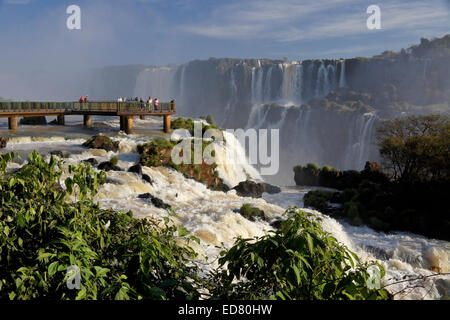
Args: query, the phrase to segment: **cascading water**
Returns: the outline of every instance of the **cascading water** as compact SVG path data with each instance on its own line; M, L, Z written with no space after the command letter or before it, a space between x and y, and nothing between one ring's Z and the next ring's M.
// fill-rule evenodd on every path
M187 179L183 174L165 167L143 167L143 172L152 178L153 184L146 182L139 175L126 171L140 158L136 151L136 146L147 141L153 137L137 135L118 136L114 137L120 141L118 152L82 148L81 144L85 139L78 138L67 140L62 137L40 138L23 137L11 140L4 151L16 151L23 155L34 149L47 154L52 150L57 149L69 153L64 162L65 167L93 157L100 163L116 155L119 159L118 164L124 171L107 171L107 182L100 189L95 199L104 208L112 208L118 210L132 211L136 217L153 217L157 219L169 216L168 212L154 206L147 200L138 198L139 194L148 192L170 205L177 215L170 215L176 225L183 226L200 239L200 244L191 244L198 253L205 270L210 270L216 267L221 244L230 247L237 237L249 238L264 235L274 228L266 221L261 220L249 221L236 212L245 202L263 210L269 222L284 218L282 214L290 205L303 206L303 195L309 190L293 188L283 188L281 193L271 195L264 193L260 199L237 196L235 191L223 192L210 190L204 185L191 179ZM363 262L377 261L387 270L382 284L389 284L408 275L417 277L433 275L431 268L438 268L444 273L450 271L450 242L434 240L408 233L396 233L388 234L376 232L368 227L351 226L313 210L305 209L321 218L320 225L340 242L358 255ZM423 286L396 296L397 299L436 299L449 294L450 279L443 276L419 284ZM219 174L229 181L232 186L255 173L253 168L245 161L245 151L240 145L230 146L244 161L226 166L218 165ZM390 292L395 293L410 285L404 282L387 287ZM302 123L307 122L309 110L302 110L298 122ZM152 120L138 120L136 125L145 128L152 124ZM7 169L19 169L22 164L10 164ZM222 159L224 149L218 145L218 157ZM118 127L118 120L112 120L108 127ZM234 141L234 137L225 132L226 141ZM81 118L77 125L82 126ZM257 179L257 173L252 178Z
M345 60L342 60L340 64L341 65L339 81L339 87L344 87L346 86L345 75Z
M375 112L370 112L360 116L353 122L354 126L349 127L348 136L348 141L349 141L344 162L342 165L343 168L348 169L362 170L366 161L370 158L371 142L373 139L375 124L377 117Z
M134 96L139 97L145 98L150 96L153 98L157 98L161 101L171 101L174 97L174 93L176 86L174 86L174 76L176 72L176 68L166 67L151 67L147 68L140 72L137 78L134 92Z
M287 171L274 177L266 177L272 182L280 184L289 184L291 180L284 179L291 174L290 166L307 161L323 165L327 164L340 169L361 169L367 159L373 161L378 158L372 151L372 140L375 121L371 115L343 119L348 122L340 131L348 131L347 138L344 134L327 137L316 128L322 121L323 111L314 109L289 113L281 107L299 106L307 103L314 98L321 98L340 87L346 87L346 60L310 60L279 63L268 60L257 60L250 63L242 60L227 62L222 73L217 79L199 79L204 73L203 69L197 69L197 63L192 62L176 68L147 68L140 73L136 82L135 95L145 97L149 95L161 99L177 98L178 114L198 116L212 114L220 125L231 128L242 127L259 129L280 128L280 136L284 137L280 143L280 152L289 152L288 163L281 163L280 170ZM218 80L224 82L220 92L214 93L215 88L203 89L205 85L195 86L197 81L207 84ZM332 153L326 153L333 138L340 149L336 148ZM327 126L336 126L332 119L328 119ZM217 68L208 72L209 76L218 72ZM235 123L240 118L239 126ZM193 101L187 104L185 100Z

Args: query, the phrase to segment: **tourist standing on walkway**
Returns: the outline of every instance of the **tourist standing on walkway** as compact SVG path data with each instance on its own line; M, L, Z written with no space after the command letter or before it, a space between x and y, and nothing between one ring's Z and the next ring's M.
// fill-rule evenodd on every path
M153 102L154 108L156 110L158 110L159 104L159 102L157 98L155 98Z
M84 103L85 101L84 95L83 97L82 95L79 101L79 103Z
M148 101L147 99L147 103L149 110L150 113L152 110L152 105L153 101L151 97L149 95Z

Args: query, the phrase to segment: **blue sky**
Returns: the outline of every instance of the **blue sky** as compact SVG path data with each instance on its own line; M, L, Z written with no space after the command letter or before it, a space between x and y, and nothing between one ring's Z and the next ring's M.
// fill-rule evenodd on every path
M222 1L206 0L70 0L0 0L0 70L12 70L22 67L33 70L48 69L63 69L68 66L77 67L92 67L108 65L137 64L165 65L169 63L181 63L196 59L206 59L211 57L258 58L280 58L287 57L292 60L312 58L333 58L375 55L385 50L396 50L419 42L420 37L440 37L450 32L450 0L411 1L389 0L380 1L350 0L233 0ZM67 30L66 25L66 9L71 3L81 7L82 30ZM371 3L381 7L381 30L368 30L366 26L367 8Z

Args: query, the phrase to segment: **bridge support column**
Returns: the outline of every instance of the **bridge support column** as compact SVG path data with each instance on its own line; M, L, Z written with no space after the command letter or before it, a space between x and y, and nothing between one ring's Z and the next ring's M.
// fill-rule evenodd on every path
M8 118L8 128L11 130L17 130L18 127L17 116L12 116Z
M138 117L142 120L145 120L145 116L143 115L142 115Z
M125 116L119 116L120 120L120 129L121 131L125 131Z
M165 134L166 133L170 133L171 131L171 115L164 115L163 125L164 129Z
M132 134L133 132L133 116L127 116L125 117L124 118L124 131L128 134Z
M91 115L84 115L83 118L83 123L85 127L90 128L92 124L91 117Z
M58 125L65 125L65 116L63 115L58 115L57 117L57 121Z

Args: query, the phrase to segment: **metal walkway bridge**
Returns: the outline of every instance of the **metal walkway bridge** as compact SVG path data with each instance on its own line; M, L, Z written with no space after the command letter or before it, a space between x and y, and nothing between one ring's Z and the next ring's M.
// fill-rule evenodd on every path
M171 115L176 113L175 101L167 103L159 103L158 108L151 104L136 102L116 102L104 101L86 102L82 103L78 102L32 102L26 101L22 102L8 101L0 102L0 117L8 117L8 126L10 130L17 130L18 124L17 120L19 117L42 116L57 116L57 121L60 126L65 124L65 115L83 115L84 121L84 126L91 127L91 115L106 116L120 116L120 129L129 134L133 132L133 119L136 115L143 119L146 116L163 116L164 132L170 132Z

